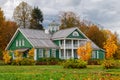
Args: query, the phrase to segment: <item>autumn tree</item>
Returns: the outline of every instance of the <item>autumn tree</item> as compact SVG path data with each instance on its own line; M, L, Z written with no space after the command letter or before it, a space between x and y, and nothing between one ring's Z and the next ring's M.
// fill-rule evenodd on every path
M81 57L79 58L85 61L88 61L91 57L92 53L92 49L91 42L87 42L86 44L82 46L77 49L77 54Z
M4 36L2 36L3 30L2 32L5 21L5 19L4 14L2 9L0 7L0 58L2 55L2 39L3 41L2 37Z
M3 51L12 37L17 28L17 26L15 22L11 21L6 21L4 15L3 11L2 11L0 7L0 48L1 50L0 51Z
M117 46L118 48L116 52L114 53L116 54L113 54L114 59L120 59L120 41L118 40Z
M97 25L90 25L87 30L86 32L86 36L89 38L97 45L101 48L103 48L103 44L106 40L106 38L103 32L102 33L102 29L101 31Z
M62 29L74 27L78 27L80 25L80 21L78 16L75 16L77 15L73 12L64 12L60 14L60 20L61 22L60 29Z
M33 11L32 9L31 18L32 16L30 24L30 28L43 30L42 21L43 23L43 14L41 10L37 7L34 7Z
M3 51L11 39L13 35L17 29L17 26L15 22L9 21L5 21L4 24L5 25L1 27L2 29L0 31L1 33L0 38L1 36L0 41L0 47Z
M11 56L9 55L9 51L4 51L3 54L3 59L5 63L5 64L9 64L11 61Z
M3 25L5 21L5 19L4 14L2 9L0 7L0 30Z
M104 44L104 48L106 51L106 58L108 59L113 58L113 56L117 50L118 48L117 43L116 45L117 42L116 35L111 33L109 30L104 31L106 32L107 36L107 38L108 38Z
M18 26L22 28L28 28L30 25L31 15L32 7L30 5L23 1L23 2L20 3L15 9L13 15L13 19L14 17L15 22L17 22Z

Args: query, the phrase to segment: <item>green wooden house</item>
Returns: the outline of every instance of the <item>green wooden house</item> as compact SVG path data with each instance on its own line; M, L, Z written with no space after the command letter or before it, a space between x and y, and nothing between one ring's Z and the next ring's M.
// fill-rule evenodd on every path
M6 50L14 51L12 52L12 56L13 60L15 58L14 53L15 50L19 50L17 51L22 52L23 57L27 57L28 51L33 48L34 48L34 60L37 60L44 57L53 57L63 59L75 58L79 58L81 57L77 55L76 51L79 46L83 45L88 41L90 41L92 43L92 47L93 51L92 50L92 55L91 59L103 59L105 58L105 54L104 50L100 48L95 44L88 38L77 28L76 27L74 28L65 29L63 30L59 30L55 32L54 30L54 33L52 35L48 33L44 33L46 32L41 30L27 29L22 29L18 28L8 45L7 44Z

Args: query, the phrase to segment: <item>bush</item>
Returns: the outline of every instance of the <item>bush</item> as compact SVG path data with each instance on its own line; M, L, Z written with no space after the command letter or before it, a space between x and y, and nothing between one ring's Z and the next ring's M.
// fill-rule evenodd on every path
M27 58L23 58L21 62L19 63L22 65L34 65L35 63L36 62L32 59Z
M5 64L3 60L0 60L0 65L5 65Z
M62 61L61 59L55 58L40 58L36 63L36 65L55 65Z
M115 60L111 59L113 60L104 60L103 64L102 64L105 69L109 69L120 68L120 61L119 60Z
M2 60L3 54L2 55L2 50L0 48L0 60Z
M78 69L82 68L86 68L87 66L87 62L84 61L79 59L70 59L68 60L63 63L63 67L66 68L74 68L72 69L76 68Z
M88 65L101 65L103 61L104 60L96 59L94 60L88 60Z
M20 60L13 60L11 64L14 65L34 65L35 63L36 62L32 59L26 58L24 58Z

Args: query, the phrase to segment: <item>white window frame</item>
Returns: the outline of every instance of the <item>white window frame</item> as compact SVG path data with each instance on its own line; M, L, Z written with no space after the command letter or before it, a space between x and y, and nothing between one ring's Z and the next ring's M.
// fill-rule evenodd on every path
M21 40L19 40L19 46L23 46L21 44Z
M18 40L16 40L16 47L18 47Z
M48 49L46 49L45 53L45 57L48 57L46 58L50 57L50 50Z
M70 49L66 49L67 59L73 58L72 57L72 50Z
M22 41L22 46L25 46L25 42L23 38Z
M54 57L55 59L56 55L56 49L52 49L52 57Z
M96 52L94 51L92 51L92 57L93 59L96 58Z
M38 57L41 58L43 57L43 49L37 49L39 50L38 53Z
M75 36L79 36L79 33L76 31L74 31L72 35Z
M100 52L96 51L97 57L98 60L99 58L99 53Z

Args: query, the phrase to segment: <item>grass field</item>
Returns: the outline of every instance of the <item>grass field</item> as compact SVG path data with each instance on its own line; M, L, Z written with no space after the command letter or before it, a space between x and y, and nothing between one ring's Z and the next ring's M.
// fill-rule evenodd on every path
M106 70L104 69L100 66L88 66L88 68L84 69L65 69L61 66L0 66L0 80L120 80L120 69L110 69Z

